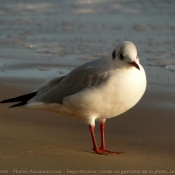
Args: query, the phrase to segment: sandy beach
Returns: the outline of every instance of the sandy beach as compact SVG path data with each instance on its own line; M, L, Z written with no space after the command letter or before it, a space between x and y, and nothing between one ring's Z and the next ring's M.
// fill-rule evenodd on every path
M24 3L19 2L16 4L10 1L2 4L0 21L2 26L0 39L0 101L9 98L31 92L36 88L52 77L59 76L66 74L77 66L85 62L107 54L120 40L130 40L136 44L139 52L140 61L146 71L148 83L146 92L141 100L136 106L120 116L107 120L106 127L106 147L111 150L124 152L124 154L119 156L104 156L95 154L92 150L92 144L90 135L88 125L77 120L60 116L50 112L33 110L23 108L13 108L9 109L9 104L0 104L0 174L117 174L175 174L175 101L174 44L175 24L172 23L174 12L174 2L170 1L166 2L162 1L158 4L152 4L152 1L145 1L143 5L136 0L133 6L125 1L116 3L111 0L111 6L105 2L99 2L94 4L90 1L84 3L77 1L64 4L63 2L54 4L54 1L47 2L41 1L34 5L34 2L27 1ZM98 142L100 145L100 137L99 124L97 121L95 131ZM64 12L69 10L69 14Z
M175 129L174 125L175 121L174 115L175 111L174 104L174 93L173 84L167 83L153 83L148 86L146 93L138 105L122 115L107 121L106 136L107 147L111 149L125 152L125 154L120 156L100 156L91 151L92 145L89 131L87 125L76 120L64 117L61 117L49 112L39 111L34 111L23 108L7 109L8 105L0 105L1 117L0 115L1 151L0 155L1 163L1 169L6 170L10 173L21 170L26 171L50 170L55 171L60 171L60 174L80 174L73 172L82 170L87 171L95 171L95 174L108 174L104 171L120 171L116 174L122 174L122 172L128 170L125 174L136 174L129 171L140 171L140 173L145 170L150 174L154 174L156 170L169 172L174 170L175 146ZM38 84L32 80L28 80L31 85L26 87L26 80L21 81L15 80L12 81L3 79L3 83L0 88L1 92L0 99L3 99L26 93L34 89ZM97 122L96 127L96 133L99 142L100 135ZM84 174L91 174L87 172Z

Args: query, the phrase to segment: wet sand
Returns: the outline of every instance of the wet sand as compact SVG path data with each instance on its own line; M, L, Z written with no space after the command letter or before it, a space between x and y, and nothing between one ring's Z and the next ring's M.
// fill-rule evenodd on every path
M0 137L1 141L0 144L1 150L0 154L1 164L0 166L2 170L6 170L9 174L20 170L27 171L36 171L41 170L42 174L45 170L53 172L51 174L60 172L60 174L83 174L79 172L83 169L85 174L92 174L91 170L96 174L107 174L109 170L112 174L141 174L145 171L150 174L154 174L156 170L160 173L165 172L173 172L175 163L175 126L174 90L171 86L175 84L165 83L150 83L144 96L140 102L132 109L120 116L107 120L106 129L106 142L108 149L126 152L122 156L104 156L98 155L91 151L92 147L90 134L87 125L74 119L59 116L49 112L32 110L24 108L17 108L7 109L8 105L0 105ZM18 80L2 79L0 99L4 99L27 93L36 88L42 81L37 82L31 79L25 80ZM100 136L98 123L96 123L96 135L99 141Z

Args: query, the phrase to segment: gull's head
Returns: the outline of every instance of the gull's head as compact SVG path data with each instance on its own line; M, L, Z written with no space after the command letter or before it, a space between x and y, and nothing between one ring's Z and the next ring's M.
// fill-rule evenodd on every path
M124 42L119 43L117 46L110 55L110 58L113 63L117 68L122 69L130 69L134 67L135 68L139 70L140 70L139 63L139 59L137 55L137 51L136 47L133 43L128 41L124 41Z

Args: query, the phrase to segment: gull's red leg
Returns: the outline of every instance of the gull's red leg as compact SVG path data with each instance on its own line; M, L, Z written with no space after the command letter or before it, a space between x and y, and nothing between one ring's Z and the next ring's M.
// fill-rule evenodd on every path
M103 151L106 150L105 145L104 131L105 127L105 120L102 120L102 122L100 124L101 138L101 145L100 149Z
M93 150L98 154L106 155L107 153L98 148L95 136L94 131L94 126L89 125L89 127L92 139L93 143Z
M105 120L101 120L103 121L100 123L101 138L101 145L100 150L105 153L110 154L123 154L123 152L111 151L106 150L105 141L104 133L105 127Z

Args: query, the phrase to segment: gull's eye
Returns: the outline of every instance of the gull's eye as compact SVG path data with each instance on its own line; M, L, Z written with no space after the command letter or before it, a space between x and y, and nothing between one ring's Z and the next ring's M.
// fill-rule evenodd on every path
M124 57L122 53L120 51L119 56L120 61L121 60L124 60Z
M115 49L112 54L113 61L116 57Z

